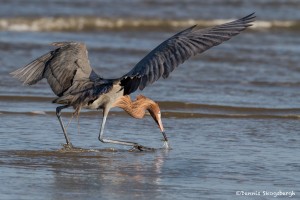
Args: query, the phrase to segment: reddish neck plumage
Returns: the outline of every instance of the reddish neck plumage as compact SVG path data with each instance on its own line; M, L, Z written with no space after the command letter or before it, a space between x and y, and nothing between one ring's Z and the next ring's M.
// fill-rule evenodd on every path
M123 96L114 103L114 106L117 107L121 108L125 111L131 116L135 118L143 118L145 114L145 111L148 110L152 117L155 119L155 113L161 112L157 104L152 100L142 95L138 95L136 100L134 101L132 101L129 95L124 95L126 96Z

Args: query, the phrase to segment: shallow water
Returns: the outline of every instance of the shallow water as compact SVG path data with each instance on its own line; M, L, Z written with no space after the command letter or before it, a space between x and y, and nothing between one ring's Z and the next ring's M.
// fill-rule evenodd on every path
M299 154L300 132L299 120L300 112L299 93L300 79L299 60L300 50L298 1L268 0L256 1L188 1L184 3L175 1L119 1L113 4L109 1L45 1L41 2L13 0L2 2L0 8L0 116L1 120L0 131L0 199L172 199L274 199L277 192L293 192L290 196L297 200L300 193L300 158ZM106 125L105 137L136 142L157 149L152 151L129 151L130 147L99 143L98 138L102 112L85 110L80 114L79 125L74 118L68 129L72 144L79 149L63 150L64 138L55 114L56 105L50 103L55 97L45 81L31 87L23 86L8 74L53 48L47 44L56 41L82 41L87 44L91 64L100 75L106 78L117 78L127 72L148 52L165 39L182 29L196 23L202 26L214 25L248 14L256 10L257 23L249 30L227 42L187 61L172 73L168 79L159 81L132 96L140 93L157 101L161 107L164 126L170 141L171 150L164 149L161 132L148 114L143 120L133 119L119 109L112 109ZM73 111L67 108L63 114L63 121L67 123ZM255 196L236 195L240 192L253 192ZM287 193L278 197L289 198Z
M136 122L134 126L128 126L133 120L126 117L116 116L108 122L106 135L112 137L138 141L142 144L159 148L155 151L139 152L130 152L123 147L100 144L97 140L97 126L99 120L89 116L83 116L81 120L81 132L76 134L76 128L70 130L70 134L73 144L84 149L80 151L59 151L60 147L57 143L63 143L63 137L53 116L21 116L5 117L5 126L6 134L1 134L1 141L6 141L1 146L1 181L5 187L1 187L2 199L34 199L38 198L47 199L95 199L99 198L108 199L116 198L129 199L135 198L180 199L198 198L209 199L236 199L235 192L239 190L250 191L297 191L299 184L299 158L298 154L299 134L298 120L266 119L255 119L193 118L183 119L169 118L165 119L165 124L171 144L172 150L161 149L162 143L160 134L150 119ZM35 128L25 128L24 124L32 124Z

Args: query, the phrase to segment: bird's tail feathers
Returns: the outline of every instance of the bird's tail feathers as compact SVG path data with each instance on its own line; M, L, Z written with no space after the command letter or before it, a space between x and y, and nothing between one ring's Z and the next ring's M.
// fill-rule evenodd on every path
M32 85L44 78L45 65L47 61L52 56L51 53L48 53L44 55L33 61L27 65L10 73L14 77L23 82L24 85Z

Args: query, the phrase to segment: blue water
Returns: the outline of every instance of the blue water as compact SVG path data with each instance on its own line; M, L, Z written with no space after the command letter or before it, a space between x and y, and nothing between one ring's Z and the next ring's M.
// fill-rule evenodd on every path
M290 197L298 200L300 193L300 158L299 154L300 132L299 120L300 112L299 93L300 79L299 60L300 50L298 1L201 1L116 1L35 1L2 1L0 8L0 180L0 199L10 200L21 199L177 199L286 199ZM198 22L202 26L212 25L247 15L254 11L258 17L256 26L227 42L187 61L172 73L168 79L158 81L144 90L132 95L143 94L157 101L161 107L164 126L170 142L171 149L164 149L160 131L149 115L140 120L134 119L115 108L109 115L104 134L106 138L134 141L146 146L155 148L155 151L129 151L130 147L100 143L97 138L102 117L102 111L82 111L78 123L74 118L68 129L71 141L78 149L66 151L61 148L65 141L55 114L56 105L51 103L55 97L45 80L31 87L23 86L8 74L52 49L48 44L55 41L82 41L87 44L91 65L104 78L116 78L126 73L148 52L165 39L194 22ZM67 123L73 110L67 109L63 114L63 121ZM83 20L83 29L76 26ZM71 19L77 23L69 25Z

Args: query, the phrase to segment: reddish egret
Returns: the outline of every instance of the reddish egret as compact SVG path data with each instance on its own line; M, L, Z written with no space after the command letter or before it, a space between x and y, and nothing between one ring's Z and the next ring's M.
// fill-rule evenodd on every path
M81 108L94 109L103 109L103 117L98 139L102 142L126 145L132 146L143 151L143 146L134 142L107 139L103 137L105 123L109 112L112 107L119 107L123 109L133 117L138 118L142 118L147 109L154 120L158 125L163 135L166 146L168 140L163 128L159 106L152 100L143 96L138 96L136 101L131 101L129 95L138 89L142 90L147 86L158 80L160 77L167 78L173 70L190 57L203 52L212 47L220 44L238 34L251 25L255 18L254 13L249 15L237 20L210 28L202 29L195 25L176 34L163 42L148 54L127 73L119 78L113 79L105 79L98 75L91 67L88 58L87 50L85 44L77 42L57 42L52 44L58 48L42 56L33 61L24 67L12 72L13 75L27 85L33 85L45 77L53 91L58 97L52 102L63 105L56 108L56 113L64 134L66 141L66 145L71 147L71 143L61 118L61 110L72 106L75 110L74 114L79 114Z

